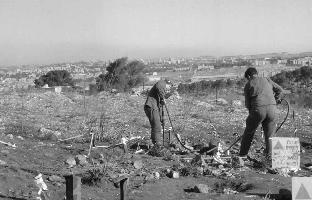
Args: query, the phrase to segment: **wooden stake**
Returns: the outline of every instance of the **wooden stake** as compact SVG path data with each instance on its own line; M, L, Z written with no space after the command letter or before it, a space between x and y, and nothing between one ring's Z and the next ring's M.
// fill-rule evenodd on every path
M94 137L94 133L90 133L92 134L89 148L88 157L90 156L93 144L95 143L93 143Z

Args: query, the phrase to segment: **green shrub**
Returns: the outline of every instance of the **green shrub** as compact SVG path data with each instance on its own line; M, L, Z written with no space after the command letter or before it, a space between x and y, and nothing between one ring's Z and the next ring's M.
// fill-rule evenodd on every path
M36 87L41 87L45 85L46 84L48 84L49 87L54 86L73 86L74 84L74 82L69 72L65 70L52 70L54 71L49 71L47 74L43 75L38 79L35 79L34 81L34 85L35 83Z
M107 68L107 72L108 73L99 75L96 79L96 84L99 91L101 91L111 89L116 89L119 91L128 91L132 88L139 85L143 82L145 78L143 74L143 69L144 71L145 66L142 62L136 61L127 62L129 60L125 57L115 60L114 62L110 63L108 67Z

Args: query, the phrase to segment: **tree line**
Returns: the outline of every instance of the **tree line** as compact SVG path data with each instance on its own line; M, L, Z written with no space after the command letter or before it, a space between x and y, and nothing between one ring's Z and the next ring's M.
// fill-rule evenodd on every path
M100 74L96 79L95 85L90 84L90 88L97 91L109 90L113 88L119 91L127 91L132 88L142 84L145 79L143 72L145 66L142 62L135 60L130 62L127 57L123 57L116 60L108 65L106 69L107 73ZM53 70L44 75L40 76L39 78L34 80L35 87L41 87L47 84L49 87L58 86L73 86L74 88L75 83L72 77L68 71L64 70Z

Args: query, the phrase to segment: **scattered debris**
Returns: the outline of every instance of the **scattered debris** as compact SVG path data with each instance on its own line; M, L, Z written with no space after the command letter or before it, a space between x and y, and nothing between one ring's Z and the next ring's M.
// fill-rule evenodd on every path
M14 144L10 144L12 143L0 141L0 143L11 147L14 148L18 147Z
M202 167L196 167L196 175L203 175L204 173L204 168Z
M52 175L47 178L47 179L52 182L57 182L64 183L65 181L65 179L59 176L56 175Z
M37 137L44 140L48 140L57 141L58 139L61 135L61 133L57 131L54 131L43 127L39 129L39 133Z
M218 193L235 194L239 192L244 192L248 190L253 188L254 187L252 184L248 183L243 179L239 179L235 178L237 179L228 179L222 180L218 182L216 182L214 186L215 188L214 190Z
M232 160L232 166L235 167L244 167L245 166L245 162L243 157L238 156L234 156Z
M83 166L89 165L88 164L88 162L86 158L88 157L84 155L76 155L75 158L76 164Z
M8 134L7 137L8 139L13 140L14 138L15 137L11 134Z
M217 104L220 105L228 105L228 104L227 100L226 100L222 98L218 98L216 101Z
M35 199L41 200L48 199L44 197L44 199L42 199L42 195L44 195L44 192L42 191L46 191L48 190L47 186L43 180L42 175L40 172L35 178L35 181L36 185L39 189L38 193L38 197Z
M276 169L277 173L282 176L286 177L290 177L289 172L290 174L290 170L286 168L279 168L281 169Z
M212 190L211 189L208 185L204 184L197 184L196 186L195 184L194 191L194 192L201 193L208 193Z
M142 160L137 160L133 162L133 165L135 169L141 169L143 167L143 163Z
M103 167L90 167L87 172L83 174L81 180L82 184L86 184L91 186L93 185L97 185L101 183L103 176L104 178L105 172Z
M5 165L8 164L4 161L0 160L0 165Z
M153 172L153 175L155 179L160 179L160 173L158 172Z
M1 150L0 152L3 154L9 154L10 153L9 150Z
M207 166L207 163L205 161L204 156L200 155L196 155L195 158L192 159L191 164L195 166L199 166L203 167Z
M168 149L154 145L148 152L149 155L157 157L167 157L171 155L171 153Z
M70 168L76 165L76 161L74 157L72 157L68 158L65 162L67 164L68 164Z
M179 172L171 170L168 174L169 178L178 179L179 177Z
M17 136L18 139L23 140L25 139L21 136Z
M135 153L136 154L145 154L146 152L142 149L138 149L140 150L136 150Z
M223 191L224 194L229 194L227 195L232 194L237 194L238 192L230 188L225 188Z
M83 134L75 136L69 138L63 139L59 139L60 142L62 142L74 139L84 136L86 134Z
M232 104L231 102L232 106L237 107L241 107L242 106L242 102L239 100L232 100Z

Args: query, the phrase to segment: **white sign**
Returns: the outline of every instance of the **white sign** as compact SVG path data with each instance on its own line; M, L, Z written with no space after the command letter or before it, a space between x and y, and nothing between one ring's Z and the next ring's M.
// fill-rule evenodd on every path
M300 168L300 145L299 138L285 137L273 137L271 138L272 154L272 168L286 168L292 170L296 170Z
M293 177L292 180L292 199L295 200L311 200L312 198L312 177Z

